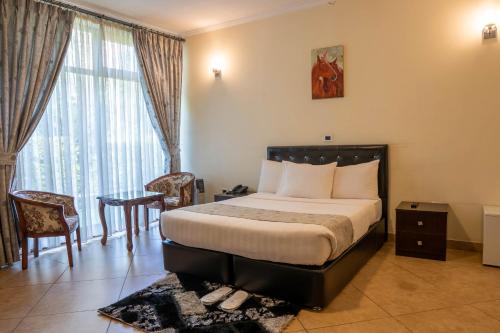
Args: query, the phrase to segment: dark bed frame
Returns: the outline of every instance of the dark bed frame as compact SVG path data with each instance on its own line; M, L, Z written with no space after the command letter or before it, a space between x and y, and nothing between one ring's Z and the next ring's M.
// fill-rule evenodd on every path
M388 145L343 145L339 146L315 146L271 147L267 149L267 160L281 161L285 160L299 163L324 164L338 162L338 166L354 165L380 159L378 178L379 195L383 207L381 220L372 225L365 235L335 259L320 266L303 266L256 260L226 253L184 246L168 240L163 241L164 267L171 272L190 274L208 280L232 285L250 292L271 296L287 300L299 305L315 309L320 309L326 306L349 282L358 271L383 244L387 240L388 194Z

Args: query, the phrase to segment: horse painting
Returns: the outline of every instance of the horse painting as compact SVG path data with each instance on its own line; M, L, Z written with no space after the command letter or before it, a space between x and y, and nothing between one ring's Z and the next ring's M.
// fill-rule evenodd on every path
M343 56L343 45L334 47L312 50L312 68L311 72L312 94L313 99L333 98L338 97L344 97L344 72L343 65L344 61Z

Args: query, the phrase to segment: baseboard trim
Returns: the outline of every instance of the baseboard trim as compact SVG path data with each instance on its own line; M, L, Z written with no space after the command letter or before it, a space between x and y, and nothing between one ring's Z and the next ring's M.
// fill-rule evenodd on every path
M483 248L483 244L481 243L465 241L454 240L448 239L447 242L447 248L451 249L462 250L467 251L482 252ZM395 241L395 234L389 232L388 236L388 240L391 241Z
M447 248L461 250L478 252L482 252L483 250L483 244L481 243L465 241L453 240L447 240Z

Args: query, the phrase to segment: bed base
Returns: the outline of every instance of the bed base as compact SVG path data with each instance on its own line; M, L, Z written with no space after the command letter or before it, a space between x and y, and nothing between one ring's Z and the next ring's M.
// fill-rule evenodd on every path
M164 265L165 269L171 272L189 274L212 281L232 285L250 292L280 298L308 308L318 309L327 306L335 296L339 294L357 272L385 242L385 221L381 220L373 225L364 237L354 244L340 256L322 266L299 266L251 259L225 253L189 247L178 244L168 240L163 242Z

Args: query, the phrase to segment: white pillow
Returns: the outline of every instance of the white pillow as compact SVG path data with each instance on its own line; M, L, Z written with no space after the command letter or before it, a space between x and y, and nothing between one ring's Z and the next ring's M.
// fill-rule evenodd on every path
M277 194L281 196L296 197L316 199L329 199L331 196L334 174L337 163L322 165L301 164L284 161L283 163L284 169L280 185L278 189Z
M258 192L263 193L276 193L278 189L281 179L283 171L283 164L280 162L266 160L262 160L261 169L259 182L258 187Z
M332 198L357 199L379 199L378 190L378 174L379 160L376 160L366 163L341 167L337 167L335 172L333 185Z

